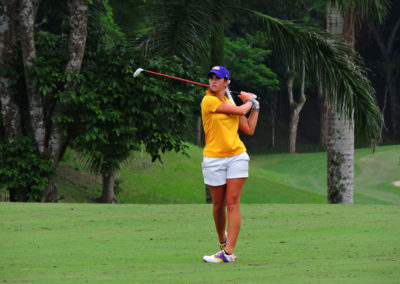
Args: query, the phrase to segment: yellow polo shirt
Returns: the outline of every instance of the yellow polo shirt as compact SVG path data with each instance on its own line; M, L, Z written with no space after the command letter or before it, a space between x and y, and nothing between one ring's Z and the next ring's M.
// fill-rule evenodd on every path
M218 113L214 113L222 102L208 91L203 98L201 105L203 127L205 134L205 146L202 154L207 157L231 157L242 153L246 151L246 149L242 141L240 140L238 132L239 124L239 115L230 115ZM225 101L232 104L229 100L225 96Z

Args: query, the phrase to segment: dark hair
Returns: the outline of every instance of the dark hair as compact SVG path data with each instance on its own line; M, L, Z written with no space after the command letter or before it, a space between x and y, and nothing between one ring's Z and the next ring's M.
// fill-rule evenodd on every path
M221 79L217 74L213 73L209 73L207 77L209 78L207 79L211 79L211 78L214 74L217 78ZM227 77L223 77L224 81L227 81L228 80Z

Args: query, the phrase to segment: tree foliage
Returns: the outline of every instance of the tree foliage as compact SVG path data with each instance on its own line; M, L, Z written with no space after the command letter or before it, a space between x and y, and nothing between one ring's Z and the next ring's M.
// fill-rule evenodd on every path
M268 58L271 54L271 50L262 48L260 46L260 41L254 36L247 34L245 38L239 37L235 39L225 38L227 64L229 67L233 78L232 85L240 87L250 87L250 90L256 93L263 94L262 98L267 96L278 90L279 90L279 81L277 75L269 68L265 64ZM248 86L250 81L252 86Z
M11 195L10 200L15 201L40 201L42 197L42 193L47 184L49 176L55 172L49 160L44 158L38 154L33 140L26 136L18 136L9 140L8 143L0 142L0 184L2 187L10 189ZM21 191L13 190L21 187L23 194L21 196Z

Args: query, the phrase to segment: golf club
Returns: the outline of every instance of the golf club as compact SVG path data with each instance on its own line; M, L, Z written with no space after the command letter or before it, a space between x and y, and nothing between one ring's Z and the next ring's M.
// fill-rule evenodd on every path
M148 70L146 70L142 68L139 68L134 72L133 77L137 77L139 75L143 72L149 73L155 75L161 76L177 80L189 83L194 84L208 88L210 86L207 84L205 84L177 77L164 74ZM235 105L236 105L231 95L231 93L240 95L240 92L232 91L230 91L227 87L226 90L229 100ZM258 96L252 93L250 93L253 97L253 99L257 99Z
M160 73L148 70L142 69L143 68L139 68L134 72L133 76L136 77L142 73L143 72L144 72L156 75L167 77L169 78L178 80L183 81L185 82L194 84L206 87L209 87L209 85L193 81L181 78L168 75L167 75Z

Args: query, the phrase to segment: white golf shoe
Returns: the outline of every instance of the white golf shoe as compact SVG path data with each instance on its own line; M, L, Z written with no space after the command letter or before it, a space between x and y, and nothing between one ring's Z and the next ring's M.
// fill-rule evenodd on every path
M221 251L213 255L208 256L204 256L203 259L204 262L213 263L232 263L236 261L236 257L234 254L230 255L226 254L222 249Z

